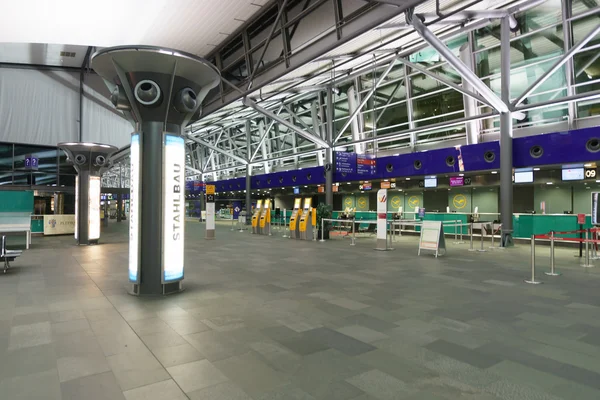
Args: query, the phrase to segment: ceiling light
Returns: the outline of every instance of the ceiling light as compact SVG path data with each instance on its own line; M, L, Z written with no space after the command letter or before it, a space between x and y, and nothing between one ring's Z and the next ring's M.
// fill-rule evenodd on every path
M492 171L491 174L496 174L499 172L497 171Z
M458 175L461 177L463 177L465 175L461 173L461 174Z
M406 178L407 181L410 181L412 179L410 178Z
M591 163L587 163L583 165L585 166L583 167L589 167L587 168L592 167L592 164Z
M541 169L538 167L534 168L533 167L533 171L538 171Z
M347 185L350 185L351 183L352 182L347 182Z
M554 183L550 182L546 182L547 185L551 185Z

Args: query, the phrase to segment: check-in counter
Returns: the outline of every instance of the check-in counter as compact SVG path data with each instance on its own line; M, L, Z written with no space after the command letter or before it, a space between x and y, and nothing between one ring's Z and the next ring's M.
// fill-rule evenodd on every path
M518 238L531 238L532 235L545 234L551 231L571 231L578 230L579 226L576 214L513 214L513 237ZM586 215L586 222L582 228L591 228L591 217ZM574 233L573 235L560 235L563 237L577 237Z

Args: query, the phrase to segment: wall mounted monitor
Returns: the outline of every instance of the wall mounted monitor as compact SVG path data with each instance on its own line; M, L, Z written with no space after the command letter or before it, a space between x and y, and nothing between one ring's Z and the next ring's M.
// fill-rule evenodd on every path
M300 194L300 188L298 187L294 187L293 189L293 193L296 194Z
M424 187L427 188L433 188L437 187L437 178L425 178L424 181Z
M562 169L562 180L564 181L583 180L585 175L584 174L584 168L570 168L566 169Z
M521 171L519 172L515 171L514 176L514 183L533 183L533 171Z

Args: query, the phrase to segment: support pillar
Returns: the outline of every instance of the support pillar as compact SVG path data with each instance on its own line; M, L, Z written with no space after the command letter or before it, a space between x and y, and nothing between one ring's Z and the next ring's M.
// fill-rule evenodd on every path
M108 160L110 155L118 150L115 146L92 143L59 143L58 147L63 149L74 166L78 174L76 178L75 230L74 237L79 245L98 244L101 229L100 210L101 175L110 165Z
M208 92L219 83L219 72L207 61L193 55L173 50L147 46L105 48L92 56L92 66L112 90L111 102L137 127L131 137L130 158L130 209L129 280L132 285L131 293L137 295L162 295L180 291L184 273L185 194L185 141L182 130L200 109L202 101Z
M251 225L252 216L252 212L251 185L251 172L250 170L251 166L247 164L246 171L246 182L245 180L246 187L245 191L246 205L246 225Z
M121 193L117 193L117 222L121 222L122 220L122 214L123 210L122 206L123 196Z
M512 180L513 168L513 152L512 147L513 143L512 120L512 116L510 110L500 113L500 188L502 233L501 244L504 247L509 247L513 245L513 184ZM510 104L510 25L508 16L501 19L501 100L508 105Z
M333 170L334 166L333 153L333 148L332 144L333 140L333 131L334 127L333 120L334 116L333 101L333 89L330 87L327 88L326 110L327 114L327 141L330 145L330 147L325 149L326 158L325 161L325 204L329 206L333 209Z

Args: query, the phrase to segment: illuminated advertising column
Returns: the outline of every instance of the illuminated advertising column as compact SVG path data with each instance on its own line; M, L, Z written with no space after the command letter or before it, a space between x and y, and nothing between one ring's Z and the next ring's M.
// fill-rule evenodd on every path
M92 143L59 143L58 147L64 150L69 160L74 166L78 174L76 178L75 186L75 225L74 236L78 244L82 245L97 244L100 238L101 229L100 210L101 174L110 167L109 156L118 149L114 146Z
M148 46L104 48L92 56L92 67L105 81L112 91L111 102L137 129L131 136L130 159L130 202L129 257L128 274L131 285L130 293L137 295L163 295L181 291L184 277L185 219L185 190L186 152L184 127L197 119L204 96L221 81L218 70L204 59L179 51Z
M380 189L377 193L377 221L376 228L377 245L376 250L389 250L387 239L387 189Z

